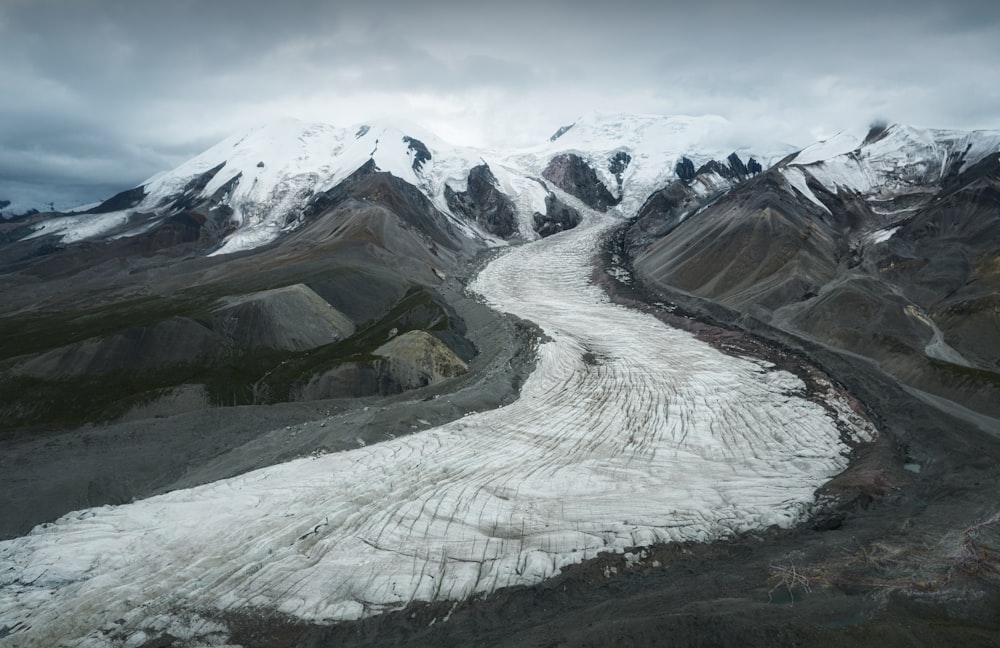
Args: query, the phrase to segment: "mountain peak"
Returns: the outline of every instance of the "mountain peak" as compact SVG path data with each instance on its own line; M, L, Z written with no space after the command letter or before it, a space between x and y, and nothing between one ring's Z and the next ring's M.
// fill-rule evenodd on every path
M63 219L36 229L36 236L78 229L91 239L124 222L135 228L151 215L173 213L208 203L224 206L230 235L215 253L228 253L269 242L301 225L304 206L316 195L329 190L369 162L419 189L462 229L464 220L449 208L447 192L464 193L472 168L487 165L497 190L516 201L521 234L531 238L533 213L546 211L547 188L537 184L555 158L571 160L574 171L604 186L610 195L601 202L624 214L633 215L651 194L678 179L678 168L718 169L735 159L737 177L743 162L753 158L766 168L793 152L787 147L750 148L733 124L719 115L666 115L591 112L558 129L548 141L526 149L491 151L453 146L422 127L403 119L377 119L342 127L285 117L258 124L226 139L170 171L153 176L142 185L137 204L130 195L127 205L105 208L101 227ZM844 132L802 150L785 164L809 169L813 177L835 193L840 186L859 192L888 190L976 163L999 146L1000 133L931 130L893 124L870 138L863 132ZM733 178L717 172L703 189L710 193L725 189Z
M749 149L727 119L718 115L669 115L618 113L591 111L559 129L545 142L527 151L526 157L533 156L544 165L555 156L569 154L579 156L591 167L603 184L614 192L624 213L634 213L651 193L663 187L676 178L675 170L679 161L687 157L697 168L714 160L725 160L735 152L744 160L754 157L767 166L791 152L783 147L776 151Z

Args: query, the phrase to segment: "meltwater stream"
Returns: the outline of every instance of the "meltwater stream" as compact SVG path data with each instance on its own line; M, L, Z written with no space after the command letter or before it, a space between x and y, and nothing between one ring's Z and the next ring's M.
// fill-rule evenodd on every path
M433 429L358 450L298 460L218 482L125 505L71 513L25 537L0 543L0 627L8 629L2 645L136 645L163 632L192 643L226 642L225 611L252 608L275 610L321 624L403 607L413 600L460 599L506 586L538 583L565 566L610 550L675 540L708 540L759 527L793 524L807 512L817 487L846 467L846 449L833 414L805 397L801 380L762 361L729 357L650 316L615 305L588 280L599 235L615 223L611 217L593 213L575 230L509 250L484 269L471 288L497 307L538 323L552 340L540 345L538 364L515 403ZM832 407L860 440L874 431L841 402Z

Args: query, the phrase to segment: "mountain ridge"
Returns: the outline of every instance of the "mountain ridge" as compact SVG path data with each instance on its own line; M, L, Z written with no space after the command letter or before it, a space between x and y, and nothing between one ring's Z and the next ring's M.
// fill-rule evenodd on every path
M698 142L716 127L726 127L727 122L719 117L600 116L597 122L580 121L562 138L533 147L509 151L454 146L413 125L396 126L388 122L343 127L285 119L270 122L229 137L172 170L161 172L87 212L104 215L84 225L82 217L68 216L38 220L33 235L57 234L71 241L108 235L136 235L166 208L206 201L221 204L234 228L214 252L224 254L265 244L294 228L299 215L297 205L306 204L316 193L327 191L371 159L380 168L421 189L441 211L455 218L456 226L468 228L468 235L502 243L485 230L453 213L444 193L465 191L471 169L486 164L502 190L518 204L519 236L532 239L531 214L545 211L546 190L538 188L536 180L556 153L580 154L626 211L637 208L648 194L673 176L677 158L692 155L700 165L713 159L723 160L733 149L695 151ZM768 162L780 155L764 155Z
M1000 183L1000 133L927 130L893 124L862 140L845 133L784 160L693 214L677 206L678 196L687 199L683 186L675 187L673 200L662 199L640 214L627 236L638 276L651 287L684 291L745 313L771 325L874 359L879 365L911 386L951 399L996 418L1000 360L993 351L1000 322L991 304L1000 285L989 261L1000 255L996 230L1000 209L996 188Z

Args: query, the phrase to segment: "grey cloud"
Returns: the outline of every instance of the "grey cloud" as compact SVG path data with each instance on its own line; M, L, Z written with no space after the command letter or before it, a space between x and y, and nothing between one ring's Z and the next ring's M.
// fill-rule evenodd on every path
M769 0L752 4L710 0L682 5L647 2L528 2L513 0L481 7L467 2L405 3L377 0L363 4L229 0L152 2L116 0L0 0L0 84L0 199L11 193L13 179L53 188L87 185L125 188L195 153L235 130L283 114L344 124L403 110L405 119L444 127L453 139L524 141L542 137L587 110L723 114L746 129L746 137L778 137L795 144L879 116L931 126L970 128L1000 128L1000 95L989 83L1000 55L1000 10L993 3L881 2L846 1L817 5Z

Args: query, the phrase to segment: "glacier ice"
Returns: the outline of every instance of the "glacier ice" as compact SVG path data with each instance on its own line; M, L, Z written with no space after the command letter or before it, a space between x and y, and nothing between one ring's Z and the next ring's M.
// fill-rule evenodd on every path
M615 217L584 210L587 216L580 228L507 250L481 272L471 288L494 306L540 324L549 339L538 347L538 362L516 402L500 409L467 416L444 426L351 451L300 459L213 483L128 504L71 513L20 538L0 543L0 613L13 638L40 645L73 636L80 645L147 635L161 625L205 617L190 632L219 633L211 614L248 607L272 608L311 622L332 622L400 608L415 600L459 599L513 585L532 585L600 552L671 541L707 541L751 529L795 524L811 509L816 488L847 466L847 449L837 423L847 424L859 441L875 433L842 402L829 409L803 397L802 380L763 361L730 357L648 315L613 304L590 280L592 258L602 233L615 224ZM117 619L114 635L101 633Z

